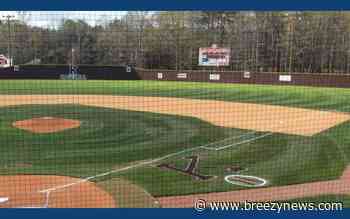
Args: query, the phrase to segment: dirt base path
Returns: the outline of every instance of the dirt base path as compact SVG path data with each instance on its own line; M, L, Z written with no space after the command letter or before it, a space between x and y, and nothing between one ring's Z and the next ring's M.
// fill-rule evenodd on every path
M2 95L0 98L0 106L5 106L25 104L78 104L91 106L112 108L139 111L152 112L176 115L195 117L211 123L218 126L246 129L259 131L301 135L306 136L311 136L337 125L350 119L350 115L344 113L330 112L298 108L287 107L245 103L241 103L209 100L199 100L178 98L156 97L126 96L81 95Z
M253 189L225 192L202 194L179 196L164 197L157 199L162 207L175 208L193 208L196 200L201 199L208 201L206 202L223 201L239 202L250 201L258 202L267 201L276 201L287 200L306 197L335 194L333 195L350 194L350 165L344 172L340 179L327 181L308 183L284 186L264 188Z
M102 208L115 207L116 205L114 199L106 192L91 182L83 182L67 188L57 191L53 191L49 193L39 192L39 191L59 185L73 183L77 182L80 179L62 176L30 175L19 175L15 176L0 176L0 200L9 199L1 204L0 202L0 207L5 208L42 208L46 207L55 208Z

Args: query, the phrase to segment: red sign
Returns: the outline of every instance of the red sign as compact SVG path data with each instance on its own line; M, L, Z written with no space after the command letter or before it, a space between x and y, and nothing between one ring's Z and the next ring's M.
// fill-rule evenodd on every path
M230 49L228 48L222 48L212 47L210 48L199 48L199 65L204 66L228 66L230 61Z
M5 55L0 55L0 65L1 67L5 67L9 66L9 59L4 56Z

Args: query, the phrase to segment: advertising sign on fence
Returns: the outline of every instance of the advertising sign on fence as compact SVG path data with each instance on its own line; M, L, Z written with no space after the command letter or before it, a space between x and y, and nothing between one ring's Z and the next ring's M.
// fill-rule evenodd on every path
M10 67L10 59L1 54L0 55L0 67L6 68L4 67Z
M220 74L210 74L209 77L210 80L220 80Z
M163 73L158 72L157 75L157 79L163 79Z
M210 47L208 48L199 48L199 65L202 66L228 66L230 61L230 49L228 48L224 48Z
M291 80L291 75L280 75L279 77L279 81L286 82L291 82L292 78Z
M177 76L177 78L186 79L187 77L187 73L178 73Z

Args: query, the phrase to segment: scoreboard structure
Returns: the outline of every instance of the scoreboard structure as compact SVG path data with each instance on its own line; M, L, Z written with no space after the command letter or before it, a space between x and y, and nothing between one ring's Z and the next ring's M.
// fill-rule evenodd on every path
M230 52L231 52L230 48L219 48L215 45L211 46L213 47L199 48L199 66L229 66L230 62Z

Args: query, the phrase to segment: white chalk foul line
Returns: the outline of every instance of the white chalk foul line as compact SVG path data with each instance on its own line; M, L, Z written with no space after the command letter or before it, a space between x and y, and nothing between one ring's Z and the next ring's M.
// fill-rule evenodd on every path
M192 148L188 149L178 152L166 155L162 157L155 159L147 161L142 162L134 165L127 166L123 168L117 169L102 173L79 180L75 182L54 187L38 191L39 192L44 193L53 191L66 188L81 183L86 182L93 179L98 178L112 174L121 172L140 167L146 165L152 164L169 158L180 154L188 152L198 150L196 149L200 149L200 147L195 147L197 148Z
M197 147L210 147L208 146L218 144L231 140L238 139L245 136L257 133L257 131L253 131L249 132L239 135L231 137L226 138L218 141L213 142L200 146Z
M217 151L226 149L232 147L237 146L243 144L252 142L265 137L272 135L274 133L267 133L262 135L261 135L254 138L249 139L239 142L232 144L227 145L220 147L216 148L210 147L202 147L203 149Z
M50 192L54 191L67 188L81 183L89 181L93 179L98 178L112 174L123 172L132 169L147 165L149 165L181 154L190 152L195 151L201 149L206 149L208 150L208 146L213 144L214 143L209 143L211 144L208 144L187 149L177 152L166 155L155 159L138 163L138 164L127 166L123 168L117 169L102 173L92 176L81 179L74 182L62 185L57 186L42 190L41 190L37 192L44 193ZM259 136L259 138L249 139L248 138L249 142L251 142L260 138L265 137L269 135L272 135L272 133L268 133L263 136ZM221 147L219 150L234 146L232 144ZM240 144L248 143L246 139L245 141L241 142L237 142ZM224 140L221 140L217 142L220 142ZM214 149L210 147L209 147L210 149Z

